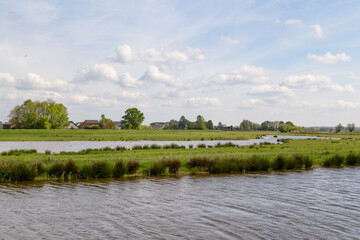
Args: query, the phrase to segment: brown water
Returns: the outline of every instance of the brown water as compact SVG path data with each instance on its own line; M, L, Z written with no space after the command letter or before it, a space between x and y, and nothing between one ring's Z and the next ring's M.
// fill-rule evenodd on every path
M177 178L148 178L144 179L77 182L54 182L18 184L0 184L0 239L172 239L359 239L360 233L360 167L337 169L316 169L311 171L237 175L221 175L201 177L188 176Z

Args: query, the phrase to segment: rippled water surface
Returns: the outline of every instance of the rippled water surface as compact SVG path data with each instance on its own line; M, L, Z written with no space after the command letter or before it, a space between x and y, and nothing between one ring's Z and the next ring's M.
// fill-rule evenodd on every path
M223 175L200 177L187 176L178 178L150 178L119 181L114 180L81 182L54 182L18 184L0 184L0 238L9 239L130 239L340 239L358 239L360 235L360 167L338 169L316 169L311 171L293 172L282 172L267 174Z

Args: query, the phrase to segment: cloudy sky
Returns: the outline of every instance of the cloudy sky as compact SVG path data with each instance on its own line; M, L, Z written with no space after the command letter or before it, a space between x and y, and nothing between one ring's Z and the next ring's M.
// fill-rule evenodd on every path
M306 126L346 124L352 122L360 126L359 112L360 108L360 0L329 1L325 0L302 1L286 0L248 0L146 1L102 1L98 0L54 1L0 0L0 121L6 121L10 110L27 99L43 101L50 98L67 106L71 120L99 119L102 113L114 120L120 120L127 108L136 107L145 113L145 123L178 119L183 115L193 121L199 113L216 124L220 121L228 125L238 125L244 118L260 123L265 120L289 120L298 125Z

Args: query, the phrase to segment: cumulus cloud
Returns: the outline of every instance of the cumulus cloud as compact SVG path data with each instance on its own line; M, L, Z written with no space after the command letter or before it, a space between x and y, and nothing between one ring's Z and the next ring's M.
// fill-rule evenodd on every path
M85 95L77 94L79 95L74 95L71 97L74 102L75 103L80 104L84 104L84 103L98 106L102 107L104 106L108 106L121 105L121 102L118 100L113 98L95 97L90 97Z
M120 76L119 81L122 86L132 88L140 87L140 86L144 85L144 82L138 79L133 77L129 72L125 72Z
M221 41L225 41L229 43L237 45L238 43L239 45L239 40L233 39L229 37L221 36L220 39Z
M100 81L109 81L114 82L118 81L118 74L116 70L112 67L110 65L104 64L95 64L92 68L88 69L84 68L79 70L76 75L74 79L77 82Z
M339 62L349 62L352 60L351 56L346 55L345 53L341 53L334 55L329 52L326 53L326 54L322 56L309 53L308 56L307 54L308 59L312 59L317 61L320 62L328 64L333 64Z
M354 109L359 107L360 106L360 102L354 102L350 101L338 100L336 104L335 103L335 107L347 109Z
M360 81L360 76L358 76L353 73L352 72L349 76L349 78L353 80Z
M268 85L263 85L259 86L256 86L251 89L248 93L250 95L257 95L270 97L268 96L274 96L278 97L281 96L292 97L296 97L296 94L286 86L282 86L272 85L274 86Z
M34 73L30 73L23 78L16 81L16 85L18 89L56 89L65 90L67 86L67 82L62 80L48 81L43 78L39 75Z
M328 90L336 92L345 92L354 93L355 89L350 85L342 86L333 82L330 77L326 76L318 75L313 75L307 74L309 75L296 75L287 77L285 83L284 81L281 85L293 88L307 88L312 92L317 92L321 90Z
M240 106L239 104L239 108L247 108L252 109L260 107L267 105L267 103L266 102L262 100L257 98L252 98L254 99L249 99L241 101Z
M115 60L120 63L127 64L125 63L130 63L135 60L136 55L132 50L130 46L128 45L121 45L123 46L118 46L116 50L116 58Z
M185 106L194 107L215 107L220 106L222 105L220 100L217 98L199 97L192 97L185 100Z
M187 94L184 91L178 90L174 88L170 88L159 92L154 96L156 98L165 99L181 97L183 97Z
M139 92L132 92L128 91L124 91L121 93L121 97L125 99L130 99L132 100L137 99L142 96L144 95Z
M81 103L79 104L86 102L89 98L89 97L85 95L77 94L78 95L74 95L71 97L74 102L77 103Z
M314 29L315 34L316 38L323 38L324 34L323 33L322 27L318 24L313 25L309 26L313 29Z
M211 79L210 84L228 85L247 84L263 83L267 81L268 77L263 68L261 67L245 65L240 68L241 69L235 70L227 74L222 74Z
M20 97L16 94L12 93L13 94L7 94L3 97L5 97L5 99L10 100L14 100L19 98Z
M116 51L117 56L116 57L116 61L122 63L128 63L132 62L136 59L140 61L159 64L167 65L171 64L190 63L197 61L200 61L205 59L204 55L199 48L195 48L187 47L184 52L178 51L165 52L155 48L151 48L143 50L138 51L137 53L132 51L129 45L124 45L118 47Z
M16 81L14 77L9 73L0 73L0 85L3 87L7 87L12 86L14 85Z
M182 86L182 82L174 77L174 76L163 73L158 69L158 67L151 65L140 80L145 82L148 83L154 82L158 83L162 83L169 86L178 87Z
M287 25L297 25L302 23L302 21L298 19L288 19L290 20L286 20L285 23Z

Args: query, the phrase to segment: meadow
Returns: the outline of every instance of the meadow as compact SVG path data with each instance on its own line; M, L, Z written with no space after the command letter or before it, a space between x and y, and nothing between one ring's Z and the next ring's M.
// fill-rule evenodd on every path
M294 133L282 133L271 131L232 131L210 130L107 130L103 129L89 130L73 130L59 129L53 130L31 129L15 129L11 130L0 130L0 141L81 141L134 141L143 140L166 141L179 141L202 140L234 140L253 139L258 138L263 135L294 135ZM333 133L307 133L305 134L296 134L298 135L332 137L360 139L360 134L341 133L337 134Z
M360 164L360 138L348 138L340 140L287 140L281 145L272 145L266 144L246 146L233 146L229 145L210 148L206 145L199 148L186 149L182 148L135 148L129 151L123 148L111 149L107 148L99 150L90 149L79 152L63 152L59 154L53 154L49 152L42 154L31 151L15 151L3 152L0 157L0 180L5 181L14 181L58 178L62 179L75 178L88 178L166 175L229 173L233 172L240 173L261 171L286 170L301 170L317 167L342 167L348 165L352 166Z

